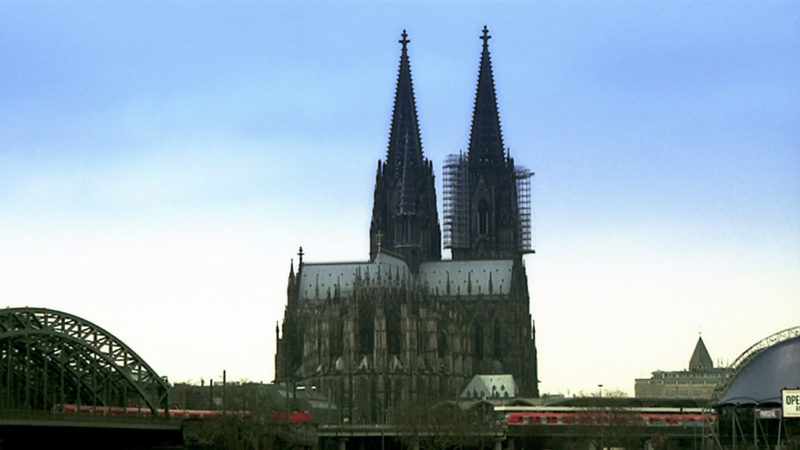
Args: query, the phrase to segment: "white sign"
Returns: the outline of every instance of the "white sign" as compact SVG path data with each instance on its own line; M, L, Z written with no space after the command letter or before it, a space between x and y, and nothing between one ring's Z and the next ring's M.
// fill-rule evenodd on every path
M782 389L782 412L784 418L800 418L800 389Z
M781 408L757 408L755 410L757 419L781 419Z

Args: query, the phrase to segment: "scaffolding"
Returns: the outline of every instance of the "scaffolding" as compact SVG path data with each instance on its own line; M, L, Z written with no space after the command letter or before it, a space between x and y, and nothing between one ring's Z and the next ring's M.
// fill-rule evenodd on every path
M443 241L445 249L462 248L469 248L469 205L468 182L468 162L466 154L449 154L445 159L443 174Z
M530 179L535 174L525 167L518 165L515 169L515 177L517 192L517 197L519 236L519 251L522 253L533 253L532 241L531 220L531 184Z

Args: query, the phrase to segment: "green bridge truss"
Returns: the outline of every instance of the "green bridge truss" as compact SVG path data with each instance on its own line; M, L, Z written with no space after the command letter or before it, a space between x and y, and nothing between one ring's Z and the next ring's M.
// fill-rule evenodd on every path
M0 409L15 409L54 410L65 404L108 406L133 406L149 410L158 415L158 409L167 407L168 384L141 358L120 340L102 328L84 319L64 312L41 308L7 308L0 310Z

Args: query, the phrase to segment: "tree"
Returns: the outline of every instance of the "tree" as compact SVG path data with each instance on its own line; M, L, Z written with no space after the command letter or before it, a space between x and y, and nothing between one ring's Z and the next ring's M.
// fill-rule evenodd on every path
M491 447L496 439L502 434L502 425L496 420L490 404L478 403L467 409L462 409L459 403L449 400L417 399L403 402L395 409L393 423L401 428L401 441L410 448L415 442L420 448L431 449L446 449L462 447Z

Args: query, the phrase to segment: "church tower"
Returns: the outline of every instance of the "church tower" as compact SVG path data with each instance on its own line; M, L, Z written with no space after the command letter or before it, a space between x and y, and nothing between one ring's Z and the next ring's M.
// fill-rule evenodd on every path
M524 168L515 168L514 161L504 147L500 123L488 43L490 37L485 26L481 38L483 42L468 151L466 155L450 155L445 164L445 247L452 249L453 260L513 258L530 251L529 195L529 184L530 172Z
M441 236L437 214L432 163L423 156L407 46L409 42L404 29L400 42L402 46L386 160L378 163L374 195L373 213L370 230L370 256L373 261L379 250L389 250L404 257L412 271L416 271L422 261L440 260L441 256Z
M445 164L445 226L459 227L458 245L452 245L454 259L441 260L441 234L438 220L432 163L423 156L409 60L407 35L404 30L386 159L378 162L370 231L370 257L367 261L306 263L301 247L296 265L290 265L284 321L276 329L276 381L316 389L337 405L340 423L389 423L404 402L431 399L474 398L476 394L463 388L477 375L513 377L515 396L538 397L536 351L527 277L523 259L525 220L520 180L527 180L503 148L488 49L488 30L484 29L480 72L468 154L456 156L456 165ZM458 220L453 221L452 207L454 198L458 198ZM493 397L506 397L510 392L495 391Z

